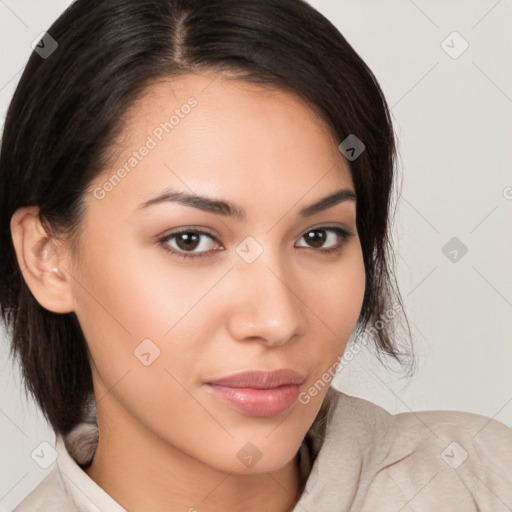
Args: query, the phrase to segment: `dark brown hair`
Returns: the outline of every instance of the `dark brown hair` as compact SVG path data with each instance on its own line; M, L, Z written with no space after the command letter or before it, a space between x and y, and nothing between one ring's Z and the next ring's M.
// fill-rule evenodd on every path
M10 218L18 208L30 205L40 206L40 218L50 230L72 238L80 226L84 194L92 180L108 167L108 151L123 115L151 82L191 72L230 72L243 81L276 87L298 94L318 111L339 144L352 134L364 143L365 150L349 164L357 198L356 215L366 274L366 289L356 332L362 332L376 323L401 300L393 273L393 257L390 247L390 200L395 173L395 140L389 109L375 76L333 24L303 0L75 0L47 31L59 46L48 56L34 50L28 61L7 111L0 156L0 304L2 317L12 333L11 349L19 358L27 390L32 393L56 433L67 434L81 419L85 403L93 389L87 346L75 313L56 314L43 308L32 295L18 266L10 232ZM386 354L403 363L394 335L396 319L375 330L374 339L378 355Z

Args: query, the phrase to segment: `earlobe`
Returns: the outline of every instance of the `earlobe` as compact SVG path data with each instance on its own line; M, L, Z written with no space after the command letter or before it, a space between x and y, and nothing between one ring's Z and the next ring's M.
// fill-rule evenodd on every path
M18 209L11 218L11 234L18 263L24 279L31 292L42 307L56 313L67 313L74 310L71 284L71 277L67 269L67 260L66 247L47 233L39 218L39 208L35 206L28 206Z

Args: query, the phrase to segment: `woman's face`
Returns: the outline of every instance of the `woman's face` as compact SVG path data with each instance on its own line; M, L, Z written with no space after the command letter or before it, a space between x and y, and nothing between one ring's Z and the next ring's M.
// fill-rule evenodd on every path
M129 112L114 148L114 163L89 187L78 259L70 270L74 308L90 350L100 427L137 447L149 439L164 450L176 450L211 467L240 474L278 470L291 460L319 410L331 378L332 367L341 356L360 313L366 283L360 242L356 230L356 203L349 197L300 214L303 210L340 190L355 191L347 164L322 122L299 100L290 94L205 75L191 75L153 85ZM238 392L233 406L217 397L207 383L244 370L272 370L291 368L306 378L296 390ZM208 197L192 205L172 199L170 193ZM228 202L242 213L238 216L222 206L210 204L212 200ZM353 233L346 240L340 233Z

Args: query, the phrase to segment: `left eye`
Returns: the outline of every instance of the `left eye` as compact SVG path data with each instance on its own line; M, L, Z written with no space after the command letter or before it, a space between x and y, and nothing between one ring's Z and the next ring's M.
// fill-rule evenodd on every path
M300 238L304 238L308 244L313 244L313 248L318 248L318 246L323 246L326 240L330 240L330 247L326 249L320 249L324 252L329 252L341 249L341 247L344 243L352 234L342 228L336 227L328 227L324 228L316 228L308 231ZM336 241L341 239L341 241Z

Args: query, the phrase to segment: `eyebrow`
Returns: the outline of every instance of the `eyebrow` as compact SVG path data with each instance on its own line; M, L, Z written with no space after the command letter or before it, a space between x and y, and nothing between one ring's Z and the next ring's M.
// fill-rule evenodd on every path
M139 205L136 210L141 210L153 205L162 203L173 202L196 208L209 213L235 218L241 221L246 220L246 213L244 209L231 202L199 195L186 193L181 191L167 190L161 194ZM346 201L356 201L356 195L354 191L350 189L339 189L333 193L300 210L298 214L300 218L308 217Z

